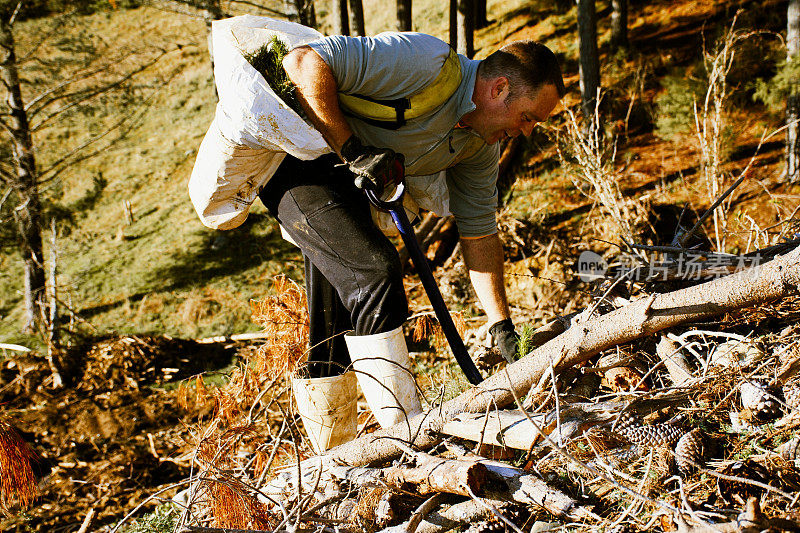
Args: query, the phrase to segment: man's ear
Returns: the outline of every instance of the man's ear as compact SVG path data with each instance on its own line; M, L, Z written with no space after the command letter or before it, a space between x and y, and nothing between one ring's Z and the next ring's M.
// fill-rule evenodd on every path
M509 89L509 83L507 78L503 76L500 76L493 81L491 85L490 91L490 95L492 99L500 98L504 100L507 93Z

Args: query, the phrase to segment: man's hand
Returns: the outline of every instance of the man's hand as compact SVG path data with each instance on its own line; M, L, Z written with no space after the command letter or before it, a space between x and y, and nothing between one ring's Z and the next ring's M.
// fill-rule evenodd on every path
M402 182L404 173L404 156L389 149L363 145L358 137L353 134L342 146L340 153L350 169L356 176L354 182L356 186L362 189L370 189L379 195L388 187L393 187Z
M507 318L492 325L489 330L495 345L497 346L501 354L509 363L514 363L518 349L519 337L510 318Z

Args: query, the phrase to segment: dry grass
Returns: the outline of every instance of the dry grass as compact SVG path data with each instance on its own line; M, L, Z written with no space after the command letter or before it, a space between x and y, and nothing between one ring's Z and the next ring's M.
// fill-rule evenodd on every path
M716 45L713 51L704 51L704 63L708 78L708 86L703 103L694 102L695 133L700 147L700 167L709 203L713 203L723 191L726 184L731 182L722 170L725 148L725 134L727 126L727 112L726 108L729 91L727 77L734 64L737 45L743 40L748 38L753 34L735 30L736 16L730 27ZM728 213L732 197L725 201L712 213L716 248L720 252L725 252Z
M375 488L373 489L363 489L360 491L358 501L353 511L351 520L355 525L359 525L368 530L375 530L377 514L376 512L380 501L389 491L382 488Z
M617 144L615 139L609 141L606 136L599 109L601 98L598 98L593 117L578 117L571 108L566 108L565 132L557 131L559 157L571 180L578 190L602 208L604 213L610 218L615 236L628 243L635 242L640 227L646 219L647 206L641 198L624 197L620 188L620 183L623 177L616 169Z

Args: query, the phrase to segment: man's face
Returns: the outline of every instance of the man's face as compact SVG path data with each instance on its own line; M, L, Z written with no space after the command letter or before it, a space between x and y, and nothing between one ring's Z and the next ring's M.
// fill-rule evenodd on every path
M493 144L505 137L516 137L521 134L528 137L537 123L545 121L550 115L560 100L555 85L544 85L532 94L518 96L512 99L508 98L508 83L501 82L492 86L489 97L483 104L470 125L474 132L481 136L487 144Z

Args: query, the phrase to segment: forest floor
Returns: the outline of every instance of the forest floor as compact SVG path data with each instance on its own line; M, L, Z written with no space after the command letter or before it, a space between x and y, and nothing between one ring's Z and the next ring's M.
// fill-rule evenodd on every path
M4 415L39 454L37 500L27 509L0 520L2 531L76 531L89 514L91 531L107 530L157 491L167 500L185 488L199 441L221 409L217 386L224 388L238 363L253 363L259 343L205 343L150 334L115 334L91 339L70 348L69 360L77 361L65 388L56 390L44 356L7 354L0 364L0 398ZM656 101L668 79L688 81L701 76L703 31L710 26L725 27L738 6L750 10L749 27L781 31L773 13L785 8L783 2L696 3L663 1L634 6L631 36L638 60L607 61L620 83L606 100L620 147L615 166L622 197L636 201L629 221L636 229L639 244L670 244L685 204L690 206L680 225L691 225L710 203L692 131L660 136L654 118ZM599 202L583 193L591 189L561 168L552 129L523 144L514 159L505 189L506 206L499 217L508 261L509 295L516 324L534 327L592 304L596 287L580 280L576 267L581 251L592 250L611 263L620 256L619 223ZM727 203L726 252L745 253L793 238L799 231L800 186L784 183L782 135L774 136L757 149L760 133L779 124L778 114L750 101L748 92L730 112L725 169L729 185L752 160L747 177ZM736 393L745 373L704 382L690 413L713 439L709 457L721 472L739 460L736 476L767 481L776 470L763 471L746 460L791 440L797 427L789 412L765 422L736 429L728 414L743 411ZM780 355L800 341L798 300L791 299L728 315L691 327L754 340L766 355L756 373L775 377L787 359ZM769 517L798 521L794 506L776 502L749 487L731 487L704 476L694 478L691 487L659 486L668 474L644 482L651 469L640 458L626 475L638 483L639 490L679 506L682 498L703 511L742 509L750 495L762 497ZM487 333L457 257L441 251L455 246L450 233L428 252L451 308L461 311L469 346L477 351ZM455 395L466 386L442 344L418 320L408 328L423 330L411 347L421 388L430 397ZM121 310L114 320L129 327L142 314L166 313L225 322L219 310L231 299L229 291L194 291L198 305L214 304L199 311L157 303L158 297L111 298L109 306ZM574 30L564 15L520 9L505 14L492 28L498 42L520 38L553 39ZM645 376L654 363L655 337L615 350L640 360L625 367L633 374L606 377L592 394L597 397L629 394L640 377L651 391L664 386L657 374ZM596 510L613 522L629 504L610 487L592 488ZM412 269L406 279L413 314L425 314L430 308ZM790 462L781 465L774 488L799 495L798 474ZM293 273L300 270L294 254L272 234L260 244L277 246ZM629 526L641 530L656 513L643 504ZM742 82L757 55L748 47L743 66L733 71ZM699 241L704 249L712 248L713 234L708 223ZM149 501L136 516L154 512L161 501ZM716 344L704 341L700 356L709 358ZM678 527L666 517L656 526L668 532ZM83 314L89 320L108 303L101 302ZM238 321L248 314L245 302L235 304ZM243 240L220 237L224 251ZM575 488L577 475L567 474L563 486ZM282 269L270 267L269 275L261 274L261 283ZM577 64L568 61L564 71L577 73ZM543 464L552 474L564 464ZM588 365L598 369L605 352ZM664 292L676 286L663 285L649 291ZM569 85L577 87L577 76L568 76ZM223 276L227 265L220 262L218 275ZM697 413L703 409L714 411L704 418ZM191 257L185 263L195 273ZM567 103L575 104L574 90Z

